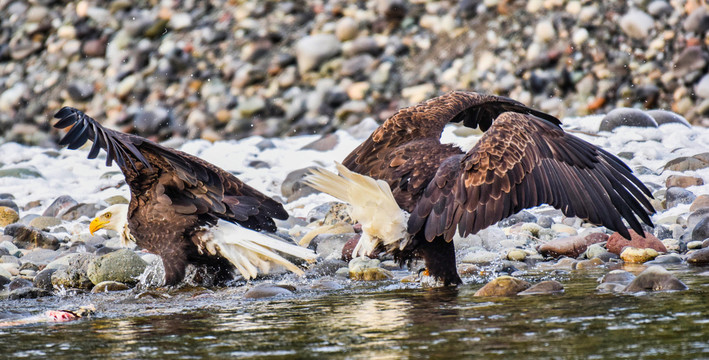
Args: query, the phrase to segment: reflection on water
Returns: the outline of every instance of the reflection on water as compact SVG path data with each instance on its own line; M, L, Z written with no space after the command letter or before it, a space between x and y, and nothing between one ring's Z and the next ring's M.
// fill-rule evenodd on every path
M38 314L49 308L73 308L91 301L98 309L96 318L70 323L46 323L0 328L0 340L6 355L15 358L56 357L93 358L100 356L122 358L186 358L225 357L267 359L316 358L356 359L449 358L464 356L490 358L658 358L689 359L709 357L709 308L706 301L709 278L680 272L679 277L690 286L690 290L676 293L657 293L632 296L595 293L597 273L578 273L565 280L566 292L560 295L506 298L476 298L471 296L480 285L466 285L456 289L409 289L401 285L352 283L347 291L312 293L305 292L296 297L257 301L243 300L234 290L226 289L203 295L177 294L169 299L135 299L132 293L105 294L100 296L30 300L0 303L1 317Z

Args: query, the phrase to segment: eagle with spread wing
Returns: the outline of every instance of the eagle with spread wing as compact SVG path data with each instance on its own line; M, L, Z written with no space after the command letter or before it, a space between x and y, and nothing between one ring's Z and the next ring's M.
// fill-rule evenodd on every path
M95 120L77 109L65 106L54 115L60 120L53 126L57 128L72 127L58 143L76 150L88 140L94 141L87 158L96 158L101 148L106 151L106 165L110 166L114 160L121 170L130 189L131 197L129 205L114 205L99 213L90 226L91 233L102 228L119 231L124 242L135 241L137 245L161 257L165 270L165 285L178 284L184 278L187 264L204 265L219 283L232 278L234 269L238 270L247 280L256 276L259 272L267 273L273 264L279 264L296 273L302 274L302 270L276 252L314 261L316 255L310 250L280 240L261 232L276 232L276 226L273 219L285 219L289 217L281 204L241 181L233 175L210 163L189 154L162 146L145 138L104 128Z
M457 230L462 237L475 233L521 210L544 204L560 209L565 216L575 216L618 232L626 238L631 238L623 218L635 232L645 234L640 221L652 226L650 216L654 211L649 201L651 193L623 162L608 152L564 131L558 119L508 98L471 92L455 91L414 106L402 109L388 119L338 165L340 177L320 168L306 180L314 187L351 204L353 209L351 216L362 223L363 234L356 250L362 256L381 246L402 263L416 257L422 257L429 274L446 285L456 285L462 282L457 272L452 238ZM444 126L450 122L461 123L470 128L479 127L484 133L471 150L465 152L455 145L439 142Z

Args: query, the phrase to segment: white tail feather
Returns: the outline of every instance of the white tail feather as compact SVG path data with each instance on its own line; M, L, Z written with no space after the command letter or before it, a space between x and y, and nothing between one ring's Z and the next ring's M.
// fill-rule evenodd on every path
M370 254L381 243L388 248L396 247L403 248L408 240L406 229L409 214L399 208L389 186L386 182L352 172L341 164L336 162L339 176L325 169L315 169L305 180L306 184L318 190L329 194L351 205L350 217L362 224L363 235L355 248L354 256Z
M230 261L246 280L256 277L258 273L268 273L271 269L271 264L276 263L299 275L303 275L303 271L298 267L280 255L276 251L304 259L310 262L316 260L317 256L312 250L282 241L261 233L224 221L220 221L210 232L210 238L206 240L205 249L213 248Z

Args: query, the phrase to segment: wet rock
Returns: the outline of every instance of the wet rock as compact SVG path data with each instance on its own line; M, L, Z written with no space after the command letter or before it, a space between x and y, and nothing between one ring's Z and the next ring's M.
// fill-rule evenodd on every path
M301 150L331 151L338 144L339 140L338 135L333 133L331 134L327 134L323 136L319 139L312 142L302 147Z
M636 9L632 9L620 18L620 28L629 36L636 39L646 39L654 26L654 19L649 15L642 11Z
M0 242L0 249L4 249L7 253L9 255L18 256L18 257L22 255L22 254L17 246L10 241L11 237L6 241L4 241ZM3 238L1 237L0 237L1 240ZM5 236L7 235L2 235Z
M345 243L342 248L341 253L341 260L349 262L355 257L354 250L359 242L361 235L357 234L349 238ZM376 253L370 254L373 257L379 253L375 250Z
M34 287L50 291L53 289L51 278L53 273L58 270L55 268L48 268L50 269L45 268L45 269L39 272L35 275L33 283Z
M695 240L696 241L691 241L686 244L687 249L690 250L698 249L702 248L702 245L703 243L704 242Z
M30 281L26 279L20 278L14 278L7 286L7 288L11 291L22 288L27 287L32 287L33 285L34 284Z
M342 257L344 247L346 243L352 239L359 239L359 234L351 233L346 233L342 234L321 234L316 236L311 242L311 246L314 246L316 252L322 259L337 259Z
M11 282L11 279L9 279L13 276L7 272L4 268L0 267L0 292L4 287ZM9 276L4 276L7 275Z
M97 284L92 288L91 293L100 293L116 291L121 291L130 289L130 287L124 283L113 281L104 281Z
M687 262L690 264L695 265L704 265L709 264L709 248L703 248L698 250L691 252L687 258Z
M133 251L129 249L122 249L94 259L88 264L87 271L87 275L93 284L97 284L106 281L114 281L129 284L136 284L138 276L142 274L148 264Z
M698 196L697 197L692 203L689 210L692 212L702 208L709 208L709 195L705 194L702 194Z
M19 82L0 93L0 111L11 111L17 106L28 91L27 85L21 82ZM13 58L22 51L21 57L25 57L39 48L32 45L28 46L21 46L24 44L18 44L17 49L11 49Z
M0 199L0 207L7 207L13 210L17 213L19 214L19 210L20 212L18 205L11 199Z
M78 204L78 202L68 195L62 195L57 198L42 214L42 216L56 217L64 213L68 209Z
M94 94L94 88L91 84L79 81L73 83L67 88L67 92L68 92L72 100L81 102L82 101L86 101L92 98Z
M637 277L630 272L623 270L613 270L603 276L600 280L601 283L614 283L624 285L624 286L629 284Z
M518 249L511 249L507 254L507 259L511 260L512 261L524 261L527 255L525 251Z
M619 108L611 111L604 117L600 125L599 131L612 131L620 126L643 127L658 127L658 125L653 118L646 113L640 110L631 108Z
M698 177L679 175L670 175L666 180L665 184L667 188L676 187L686 188L692 186L699 185L703 185L704 183L703 179Z
M686 224L686 228L691 231L692 230L705 218L709 217L709 208L701 208L691 213L687 218Z
M39 266L45 266L60 256L61 252L50 249L36 248L23 255L22 259L21 259L23 263L30 263Z
M10 300L28 299L32 299L49 296L53 294L46 290L33 287L23 287L10 292L8 296L9 301Z
M318 35L307 36L299 40L295 46L298 68L301 74L303 74L318 67L320 64L336 55L340 52L340 42L334 35L326 34L316 34Z
M697 170L709 167L709 153L703 153L688 157L679 157L668 162L664 165L664 170L683 171L693 170Z
M259 299L272 297L277 296L286 296L294 294L292 291L286 288L273 284L262 283L264 284L259 284L248 290L243 296L244 298L251 299Z
M62 221L55 217L42 216L38 216L29 221L29 226L45 231L49 230L52 227L56 226L61 225Z
M651 260L658 256L658 252L653 249L648 248L640 249L632 247L624 247L622 253L621 251L620 257L624 262L629 263L633 263L640 264Z
M13 210L12 208L4 206L0 206L0 227L5 227L11 224L13 224L19 221L19 216L16 210Z
M587 247L585 254L586 258L590 259L602 257L605 253L609 253L608 252L601 244L595 243L597 244L592 244Z
M682 116L673 112L664 110L650 110L645 112L652 117L656 122L659 126L666 124L674 123L678 123L686 126L691 128L691 124Z
M702 241L705 239L709 238L709 217L705 217L700 220L697 224L692 230L692 239L696 241Z
M281 188L282 195L287 198L289 202L311 194L318 193L318 191L305 184L303 180L305 176L307 176L314 167L309 167L296 170L289 173L283 181Z
M644 238L631 229L627 229L630 233L631 237L630 241L624 238L617 232L611 235L606 245L609 252L619 255L624 247L629 246L641 249L651 248L660 253L667 251L663 243L652 234L646 232Z
M97 213L105 207L98 204L94 204L80 203L65 210L60 216L61 219L69 221L76 220L84 216L91 219L95 217Z
M518 293L517 295L530 295L551 294L560 293L564 291L564 287L560 282L553 280L547 280L533 285L527 289Z
M566 256L574 258L584 253L590 245L606 241L607 236L598 236L594 234L591 234L586 236L572 236L561 238L557 238L542 245L536 250L541 254L545 256L556 257Z
M326 279L317 279L311 286L311 288L315 290L323 290L328 291L339 290L343 288L343 286L339 283L335 281Z
M477 291L475 292L474 296L512 296L517 294L520 292L530 288L531 284L527 281L509 276L501 276L488 283Z
M677 57L672 67L674 73L676 77L682 77L691 72L702 70L706 66L709 55L699 46L688 46Z
M669 272L661 266L654 265L649 267L636 277L623 291L625 292L632 293L644 291L661 291L682 290L686 290L687 286L675 277Z
M494 252L483 250L474 250L469 252L462 257L461 262L465 263L474 264L488 264L496 260L498 260L499 256L496 252Z
M659 265L678 264L682 263L682 258L681 256L677 254L672 253L670 254L666 254L657 256L656 258L652 260L645 263L645 265Z
M92 288L93 284L87 276L86 272L88 265L93 259L94 255L85 253L71 258L68 263L68 266L64 268L60 268L52 274L51 279L52 285L59 287L71 288L88 289Z
M24 249L44 248L46 249L57 250L60 246L59 241L56 237L37 229L16 224L5 227L5 235L13 236L12 242L18 247Z
M680 187L672 187L667 189L665 196L666 200L666 206L668 210L680 204L690 204L696 199L696 195L690 191Z
M393 274L389 271L379 267L380 263L379 259L370 259L366 257L358 257L351 260L348 266L350 279L355 280L373 281L389 279L393 278Z
M537 222L537 217L531 213L524 210L520 212L512 215L498 222L498 226L503 227L508 227L520 223L533 223Z
M552 217L548 216L539 216L537 220L537 225L538 225L544 228L550 228L554 225L554 221Z
M348 263L339 259L325 259L320 261L306 271L306 276L310 278L315 277L331 276L335 275L336 271L341 268L347 268Z
M614 283L602 283L597 286L596 290L605 293L619 293L623 291L625 289L626 285Z
M573 268L576 270L579 270L595 268L603 265L604 261L600 258L592 258L594 259L582 260L576 262Z

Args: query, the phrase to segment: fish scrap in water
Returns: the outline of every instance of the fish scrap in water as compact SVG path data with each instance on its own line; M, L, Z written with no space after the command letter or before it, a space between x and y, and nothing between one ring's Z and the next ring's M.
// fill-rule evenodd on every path
M38 323L47 322L61 322L77 320L84 317L88 317L94 314L96 310L93 304L86 306L81 306L77 311L65 310L47 310L44 314L32 316L26 318L10 321L0 322L0 327L5 327Z

